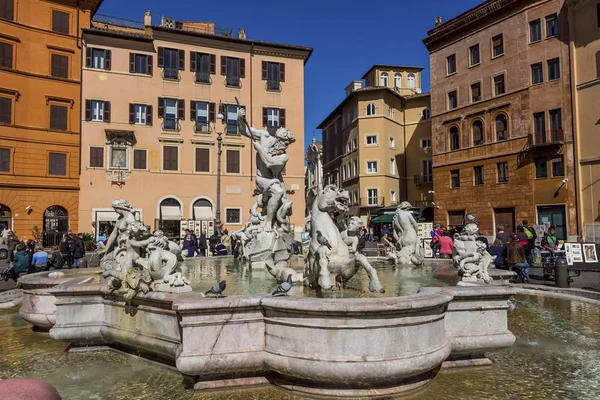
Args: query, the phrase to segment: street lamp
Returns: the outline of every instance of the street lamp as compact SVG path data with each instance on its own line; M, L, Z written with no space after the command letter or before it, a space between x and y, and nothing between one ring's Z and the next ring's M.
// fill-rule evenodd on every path
M215 234L220 237L221 233L220 229L221 225L221 168L222 142L222 130L217 129L215 121L215 128L218 132L217 133L217 157L217 194L216 217L214 222L215 224ZM218 111L217 118L223 124L225 120L225 116L223 111L223 105L220 101Z

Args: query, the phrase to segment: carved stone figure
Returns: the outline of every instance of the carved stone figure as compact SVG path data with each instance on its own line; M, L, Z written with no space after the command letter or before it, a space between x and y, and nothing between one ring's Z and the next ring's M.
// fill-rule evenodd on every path
M115 227L107 241L106 246L99 254L100 266L104 269L103 276L107 279L110 289L122 291L126 299L131 299L139 292L147 293L149 291L183 292L192 290L187 279L182 277L181 272L177 271L177 261L181 254L181 248L174 242L168 240L161 231L157 231L147 239L142 239L148 232L148 228L140 221L135 218L134 210L126 200L118 199L112 202L113 209L119 214Z
M345 222L348 209L349 197L348 192L340 189L334 185L328 185L322 190L314 201L311 213L311 239L304 276L306 284L313 288L319 288L327 290L334 288L334 282L338 288L342 286L363 267L366 271L370 279L369 288L372 292L385 292L379 281L376 270L372 267L364 256L356 251L358 243L356 235L362 228L362 221L357 217L353 217Z
M461 232L456 234L454 240L454 246L457 253L453 258L454 265L459 271L462 281L476 281L480 280L486 283L491 283L492 279L487 272L489 265L496 258L488 253L486 244L476 240L478 233L478 226L474 223L470 223L465 225Z
M243 257L249 261L251 265L264 264L268 270L276 279L280 283L285 282L290 274L296 281L302 278L287 266L292 254L292 246L293 238L288 218L292 213L292 201L286 197L286 191L281 172L285 168L288 158L286 151L287 147L295 141L293 134L285 128L281 127L273 133L266 130L249 127L246 123L245 110L240 108L238 112L241 133L251 139L256 152L256 202L250 211L251 216L247 224L242 230L235 233L236 237L241 237L243 232L245 236L243 247Z
M395 244L395 251L391 253L390 257L394 260L396 264L406 264L421 265L424 257L424 250L419 245L419 239L417 233L417 224L410 210L412 207L409 202L405 201L398 205L397 209L393 218L393 232Z

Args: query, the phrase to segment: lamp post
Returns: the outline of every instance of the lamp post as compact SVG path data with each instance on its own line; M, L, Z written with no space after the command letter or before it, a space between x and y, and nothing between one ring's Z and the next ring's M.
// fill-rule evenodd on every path
M222 130L218 130L217 135L217 188L216 212L215 225L215 232L220 238L221 234L221 193L221 166L222 144ZM219 101L219 112L216 119L220 119L222 124L224 121L223 105ZM215 127L216 129L216 122Z

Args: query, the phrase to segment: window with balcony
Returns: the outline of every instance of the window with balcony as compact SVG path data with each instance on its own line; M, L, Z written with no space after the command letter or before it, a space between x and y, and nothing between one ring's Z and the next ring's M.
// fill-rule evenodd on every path
M552 170L552 176L555 177L564 177L565 175L564 162L564 157L563 155L559 155L554 158L553 158L551 162Z
M496 141L500 141L507 140L508 138L508 132L507 117L503 114L498 114L495 119Z
M366 115L369 116L376 115L376 107L374 103L368 103L366 107Z
M475 146L479 146L484 144L484 136L483 125L482 121L478 120L475 120L472 125L472 129L473 145Z
M479 44L478 44L471 46L469 49L469 65L472 67L480 64L480 49Z
M533 113L534 131L534 140L536 144L546 143L545 113L543 112Z
M563 140L562 129L562 114L561 109L555 109L549 111L551 141L559 141Z
M388 87L388 73L384 72L382 72L380 76L380 86L384 87Z
M402 86L401 81L402 83L401 74L397 73L395 73L394 78L394 87L397 88L401 88Z
M237 105L226 105L224 110L226 114L226 133L231 134L238 134L238 109Z
M541 23L540 19L539 19L532 21L529 23L529 27L530 43L535 43L540 41L542 36Z
M0 97L0 124L11 124L12 122L12 98L8 97Z
M216 107L215 103L204 102L196 101L190 101L190 111L191 109L190 120L195 121L194 130L195 132L208 133L211 131L210 127L210 123L215 121L215 107Z
M13 68L13 45L8 43L2 42L0 42L0 67L11 68Z
M432 160L422 160L421 171L422 179L423 183L431 183L433 180Z
M458 104L457 91L453 91L448 93L448 109L451 110L457 108Z
M493 78L494 82L494 95L496 96L501 95L505 93L505 78L504 74L500 74L502 75L498 75Z
M548 60L548 79L549 81L553 80L561 78L560 77L560 63L558 58Z
M450 172L451 184L451 188L459 188L460 186L460 171L458 170L451 170Z
M152 106L143 104L137 104L129 103L129 123L139 125L145 125L152 126Z
M111 70L111 50L95 48L87 47L86 50L86 67L96 69Z
M475 83L471 84L470 89L471 87L471 100L472 102L476 102L481 101L481 85L480 81Z
M231 57L221 56L221 75L225 75L225 82L226 86L233 87L241 87L241 78L245 78L245 59L241 58L237 58Z
M8 20L14 20L14 0L0 0L0 18Z
M49 159L48 160L49 164L48 169L48 174L58 176L67 176L67 154L63 153L54 153L52 152L48 154Z
M378 198L378 189L367 189L367 204L370 205L379 205Z
M536 157L534 161L535 165L536 177L536 179L543 179L548 177L548 174L547 161L546 157Z
M176 146L163 146L163 171L178 171L178 162L179 148Z
M407 85L409 89L414 89L415 87L415 75L411 73L407 75Z
M190 52L190 71L195 73L194 77L195 83L211 84L211 75L214 75L216 72L216 56L213 54L202 53L196 52Z
M459 150L460 146L460 139L459 130L457 126L454 126L450 128L449 133L450 151L455 151Z
M69 34L69 26L70 14L68 13L56 10L52 10L52 31L65 34Z
M179 126L179 120L184 119L184 100L180 99L164 98L158 98L158 117L163 119L163 130L171 130L178 131L180 127Z
M504 35L500 34L498 35L493 37L492 40L492 58L498 57L504 54L503 36Z
M69 77L69 56L62 55L56 54L51 54L51 76L56 77L68 79Z
M378 171L378 165L377 161L367 161L367 173L377 173Z
M129 72L132 73L141 74L152 75L153 71L153 56L144 54L129 53Z
M92 168L103 168L104 166L104 148L102 147L90 147L90 162L89 166Z
M502 163L497 163L498 183L504 183L508 182L508 177L509 171L508 162L500 162Z
M475 166L474 169L474 185L478 186L484 184L484 167L482 166Z
M543 83L543 68L542 63L538 63L531 65L531 75L532 83L533 85Z
M162 75L163 79L172 80L179 80L179 71L185 69L185 51L171 48L158 47L158 67L163 69Z
M262 80L266 81L266 89L270 91L281 91L281 82L285 82L285 63L262 61Z
M545 17L546 23L546 37L549 38L554 37L558 35L558 21L557 14L553 14Z
M456 64L456 56L457 55L453 54L447 57L447 75L450 75L455 74L457 69Z

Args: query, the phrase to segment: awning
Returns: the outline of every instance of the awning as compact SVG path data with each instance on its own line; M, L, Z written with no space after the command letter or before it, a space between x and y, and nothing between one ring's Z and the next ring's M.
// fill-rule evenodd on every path
M200 220L204 221L209 220L214 220L214 217L213 212L211 207L194 207L194 219L196 220Z
M113 211L100 211L96 213L97 219L97 221L117 221L119 217L119 214Z
M161 219L164 220L181 220L182 216L180 207L174 206L161 206Z
M383 214L385 215L381 215L371 220L372 223L391 223L393 220L393 215L391 214Z

